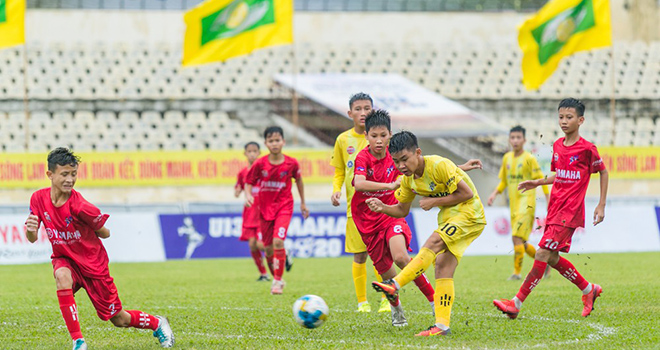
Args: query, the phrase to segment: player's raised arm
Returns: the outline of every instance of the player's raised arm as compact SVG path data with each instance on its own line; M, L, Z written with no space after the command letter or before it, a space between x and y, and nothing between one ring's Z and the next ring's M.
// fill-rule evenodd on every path
M39 220L38 216L34 215L35 214L30 214L27 219L25 223L26 227L26 238L32 243L36 242L38 238L38 231L40 223Z
M445 207L457 205L470 199L474 196L473 192L465 181L461 180L457 185L457 187L455 191L448 195L443 197L425 197L420 200L420 206L423 210L427 211L434 207Z
M100 238L105 239L110 237L110 230L104 226L99 229L95 231L97 236Z
M399 218L405 217L409 214L412 202L404 203L399 202L399 203L392 205L387 205L383 203L380 199L374 198L370 198L365 201L371 210L378 213L382 213L392 217Z
M458 166L461 169L466 172L476 169L482 169L483 167L481 160L477 159L471 159L462 165Z

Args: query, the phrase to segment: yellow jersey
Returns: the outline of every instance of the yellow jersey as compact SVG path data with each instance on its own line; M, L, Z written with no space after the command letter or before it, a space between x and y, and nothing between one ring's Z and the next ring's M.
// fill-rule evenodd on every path
M467 201L451 206L445 207L441 207L438 216L438 224L447 223L452 223L460 225L481 224L486 224L484 208L477 191L469 176L461 169L456 166L453 162L440 156L432 155L428 156L424 156L424 171L422 177L415 179L413 175L403 177L400 188L395 192L397 200L402 203L407 203L412 202L416 195L427 197L442 197L447 196L456 191L459 182L463 180L473 192L473 197Z
M346 189L347 209L347 217L352 217L351 210L351 201L355 191L354 187L352 183L354 174L354 165L357 154L369 144L364 134L357 134L353 128L340 134L337 138L334 147L334 151L332 159L330 163L336 170L333 180L333 192L340 192L343 183Z
M506 188L508 188L510 209L512 218L515 214L534 213L536 204L536 190L528 191L523 193L517 189L519 183L523 181L545 178L536 159L531 153L524 151L520 156L516 157L513 152L509 152L504 155L499 173L500 182L497 187L497 191L501 193ZM549 193L547 185L542 187L545 194Z

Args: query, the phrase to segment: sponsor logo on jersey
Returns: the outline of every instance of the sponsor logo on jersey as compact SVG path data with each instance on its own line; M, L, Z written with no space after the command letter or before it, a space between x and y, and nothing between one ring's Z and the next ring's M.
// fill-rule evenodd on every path
M348 146L347 148L347 152L350 156L351 155L355 152L355 148L352 146Z
M96 223L100 222L103 218L103 214L101 214L97 216L93 221Z
M262 177L268 177L268 171L266 170L262 170Z
M58 244L52 240L59 240L63 241L68 242L76 240L80 240L81 236L80 231L76 230L75 232L65 231L59 231L55 229L47 228L46 227L46 231L53 244Z
M453 181L454 183L455 177L451 177L446 183L447 188L448 187L450 186Z
M592 163L592 165L593 167L601 165L603 163L602 159L598 158L600 159L598 159Z
M572 163L578 160L578 155L573 155L575 156L571 156L569 159L569 164L573 164Z
M563 179L578 180L582 179L581 178L580 172L576 170L557 169L556 176Z
M47 221L50 222L52 221L48 212L44 212L44 216Z
M347 167L350 168L354 167L353 166L353 161L350 161L350 159L347 163Z

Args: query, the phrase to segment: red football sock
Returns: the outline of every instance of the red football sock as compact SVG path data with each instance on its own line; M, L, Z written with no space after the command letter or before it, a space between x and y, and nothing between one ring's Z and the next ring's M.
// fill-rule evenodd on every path
M58 290L57 295L61 312L66 324L68 330L70 334L72 339L75 340L83 337L81 332L76 303L75 304L75 300L72 289L66 289L62 290Z
M261 275L265 275L266 274L266 270L264 265L262 256L261 251L257 250L253 251L251 251L251 254L254 261Z
M274 274L273 276L274 280L281 280L284 271L286 260L286 254L285 249L274 249L274 258L273 262Z
M558 263L553 266L552 267L558 271L561 275L570 281L577 286L580 290L584 290L589 284L589 283L577 270L571 262L564 258L560 256Z
M266 259L269 271L270 271L271 275L275 276L275 271L273 265L274 260L274 256L266 256Z
M150 329L154 331L159 327L159 321L156 317L138 310L125 310L131 315L130 326L131 327L142 329Z
M390 301L389 300L390 305L396 307L400 305L400 300L398 295L397 295L395 300L394 302Z
M540 281L543 275L548 263L535 260L533 266L531 270L528 274L519 291L516 296L521 302L524 302L526 298L537 285Z
M414 281L417 286L419 289L426 297L429 302L433 302L434 300L434 289L427 278L424 274L423 274L414 280Z

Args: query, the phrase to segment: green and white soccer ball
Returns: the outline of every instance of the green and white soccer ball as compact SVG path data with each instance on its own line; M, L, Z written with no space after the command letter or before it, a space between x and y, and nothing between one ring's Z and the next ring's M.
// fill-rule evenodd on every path
M298 323L303 327L313 329L321 326L327 319L329 313L329 309L326 303L321 297L314 295L306 295L298 299L297 299L293 306L293 314L296 321Z

